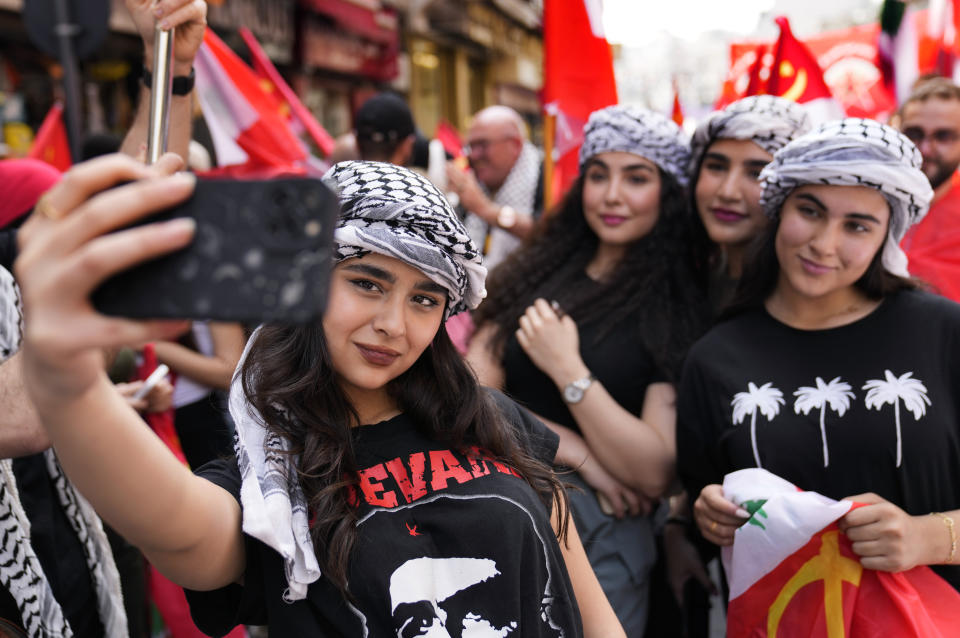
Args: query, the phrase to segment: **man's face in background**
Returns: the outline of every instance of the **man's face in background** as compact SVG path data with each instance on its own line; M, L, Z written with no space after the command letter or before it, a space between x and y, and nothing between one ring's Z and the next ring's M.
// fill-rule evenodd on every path
M922 169L934 189L948 181L960 163L960 100L931 97L925 100L909 102L904 108L900 130L919 148L923 158Z

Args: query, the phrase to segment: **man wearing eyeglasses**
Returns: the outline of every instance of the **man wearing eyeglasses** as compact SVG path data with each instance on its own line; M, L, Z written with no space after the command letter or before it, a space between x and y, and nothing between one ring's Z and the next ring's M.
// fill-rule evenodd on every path
M525 123L520 115L509 107L498 105L483 109L475 115L468 131L466 152L470 166L469 171L452 162L447 166L448 187L458 195L462 209L466 212L464 222L470 237L483 249L485 266L492 268L512 252L531 231L542 207L541 154L527 139Z
M937 77L920 82L901 107L901 130L920 150L923 160L922 169L934 190L934 200L926 217L909 231L901 244L910 259L910 272L931 284L942 294L960 302L960 283L956 270L944 266L952 257L946 253L960 252L960 174L957 169L960 164L960 88L947 78Z

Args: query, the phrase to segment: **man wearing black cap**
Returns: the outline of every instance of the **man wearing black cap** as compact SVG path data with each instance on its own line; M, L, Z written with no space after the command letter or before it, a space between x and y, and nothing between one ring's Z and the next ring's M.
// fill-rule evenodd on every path
M409 163L415 140L415 127L411 112L404 100L395 94L384 92L371 97L360 106L355 117L355 138L361 160L386 162L404 166Z

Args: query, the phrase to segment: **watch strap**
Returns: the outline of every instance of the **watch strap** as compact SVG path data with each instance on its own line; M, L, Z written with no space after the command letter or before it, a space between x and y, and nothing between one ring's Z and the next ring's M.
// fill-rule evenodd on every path
M195 71L192 67L188 76L174 76L172 83L172 95L185 96L191 93L195 84ZM144 66L141 78L144 85L148 88L152 88L152 72Z

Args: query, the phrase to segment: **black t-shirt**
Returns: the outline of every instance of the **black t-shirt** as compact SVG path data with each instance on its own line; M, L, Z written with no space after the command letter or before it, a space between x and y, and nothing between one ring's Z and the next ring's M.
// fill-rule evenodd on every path
M587 367L617 403L634 415L641 415L647 387L652 383L666 380L666 375L657 366L640 338L641 327L638 321L629 317L614 326L599 339L599 321L578 322L578 328L581 357ZM580 429L555 383L531 361L512 334L505 344L503 360L505 393L539 416L569 428L579 433ZM580 280L588 280L586 273L579 273ZM580 281L570 285L583 285Z
M873 491L913 515L960 509L960 305L939 296L912 291L893 294L869 315L851 324L826 330L800 331L777 321L764 310L747 312L717 326L693 347L685 366L678 395L678 469L690 496L695 499L705 485L722 482L725 473L757 465L753 440L761 466L800 487L837 498ZM933 567L959 589L960 567Z
M247 567L242 588L236 585L211 592L187 592L194 620L204 632L220 636L238 623L268 624L272 636L390 636L471 635L467 630L491 632L482 635L519 635L534 637L582 636L578 609L557 540L550 525L548 503L510 469L475 448L466 454L422 436L408 416L401 415L383 422L353 429L361 480L355 495L359 508L358 537L349 563L348 584L355 601L350 605L324 577L310 586L305 600L287 603L281 598L286 586L281 556L255 539L247 538ZM498 396L498 400L531 456L549 464L556 454L557 437L532 416ZM239 500L240 476L235 461L216 461L198 470L198 474L227 489Z
M31 545L40 563L52 591L77 638L99 638L105 634L98 613L98 603L83 548L64 511L46 466L46 461L42 453L13 459L13 469L21 502L31 526ZM22 624L15 600L8 591L0 589L0 616Z

